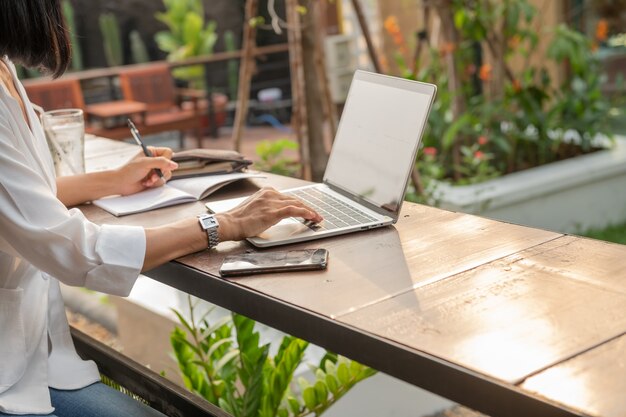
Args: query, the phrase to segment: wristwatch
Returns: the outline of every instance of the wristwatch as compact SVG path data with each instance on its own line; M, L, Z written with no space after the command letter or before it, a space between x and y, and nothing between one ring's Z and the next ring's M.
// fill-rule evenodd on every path
M211 249L218 245L219 241L219 237L218 233L219 223L214 215L205 213L197 216L202 230L206 231L208 238L208 249Z

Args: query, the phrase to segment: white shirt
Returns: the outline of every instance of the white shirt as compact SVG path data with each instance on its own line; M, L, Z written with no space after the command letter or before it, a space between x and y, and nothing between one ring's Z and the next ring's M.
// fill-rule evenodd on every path
M94 362L81 360L74 350L59 288L59 281L75 286L84 286L94 290L122 296L128 295L141 269L144 260L146 244L144 229L140 227L97 225L88 221L78 209L67 209L56 197L56 185L53 164L42 128L11 63L5 59L25 106L32 132L24 119L20 106L4 86L0 86L0 412L19 414L47 414L54 411L50 401L48 387L60 389L79 389L99 380L99 374Z

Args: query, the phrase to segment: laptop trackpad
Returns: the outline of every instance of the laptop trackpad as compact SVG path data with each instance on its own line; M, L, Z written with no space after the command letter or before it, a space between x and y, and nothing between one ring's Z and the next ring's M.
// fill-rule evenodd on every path
M315 232L301 222L292 218L288 218L280 221L280 222L258 235L258 237L269 241L282 240L297 236L314 234Z

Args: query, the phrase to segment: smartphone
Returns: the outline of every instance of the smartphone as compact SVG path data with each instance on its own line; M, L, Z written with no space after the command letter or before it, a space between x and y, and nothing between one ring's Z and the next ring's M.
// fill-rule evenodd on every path
M270 252L253 252L225 257L220 269L221 276L226 277L265 273L289 271L321 270L327 268L328 252L326 249L307 249L303 250L278 251Z

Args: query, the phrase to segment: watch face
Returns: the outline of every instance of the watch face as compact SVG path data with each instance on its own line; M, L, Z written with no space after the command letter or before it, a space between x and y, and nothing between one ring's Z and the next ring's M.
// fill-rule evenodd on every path
M218 228L218 223L214 216L207 216L205 217L200 217L199 219L204 229Z

